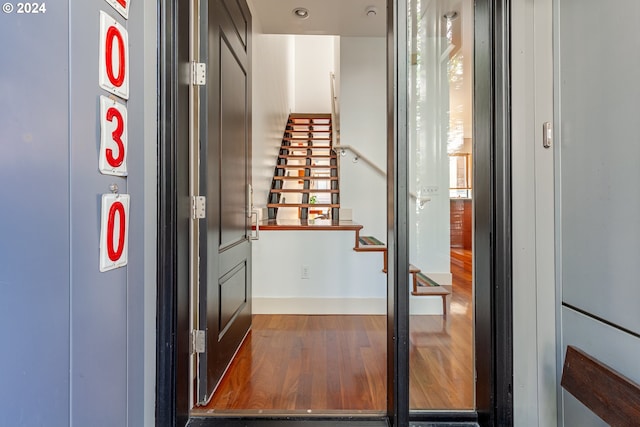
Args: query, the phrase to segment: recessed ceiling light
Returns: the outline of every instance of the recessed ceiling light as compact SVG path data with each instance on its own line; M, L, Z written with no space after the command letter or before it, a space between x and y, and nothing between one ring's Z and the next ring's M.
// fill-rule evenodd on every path
M448 20L454 20L458 18L458 12L456 11L448 11L450 12L446 12L443 16L443 19Z
M309 12L306 8L298 7L299 8L295 8L292 12L294 15L295 16L300 19L307 19L309 16Z
M377 8L373 6L370 6L366 8L365 11L367 17L375 17L377 14Z

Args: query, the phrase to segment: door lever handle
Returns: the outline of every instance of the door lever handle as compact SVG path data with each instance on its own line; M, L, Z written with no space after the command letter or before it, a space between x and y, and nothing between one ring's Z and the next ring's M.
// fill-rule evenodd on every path
M253 189L251 184L247 184L247 194L246 196L247 208L246 212L247 218L251 218L253 214Z
M253 217L255 217L255 234L253 234L253 230L250 236L250 240L259 240L259 233L260 229L259 220L259 210L254 208L251 212L251 224L252 230L253 228Z

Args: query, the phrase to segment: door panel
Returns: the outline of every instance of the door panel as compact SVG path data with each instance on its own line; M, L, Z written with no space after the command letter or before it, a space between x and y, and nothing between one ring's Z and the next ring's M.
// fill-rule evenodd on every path
M219 339L221 339L225 332L227 327L231 324L234 316L242 310L247 301L247 289L245 285L247 280L247 269L245 263L241 263L235 268L223 277L220 281L220 294L219 298L220 302L219 310L220 316L220 326Z
M251 250L248 187L251 181L250 162L251 146L250 135L250 14L245 2L216 0L207 4L207 74L206 99L201 118L205 131L200 143L201 173L201 188L207 199L206 229L201 232L200 256L202 260L200 274L200 328L206 330L206 352L199 358L198 373L198 401L204 404L210 397L251 325Z
M238 36L240 40L246 47L246 43L248 32L248 24L245 13L239 1L235 0L224 0L224 4L228 11L230 15L234 26Z
M220 114L221 119L220 126L221 140L220 185L221 223L220 246L225 247L229 245L246 239L247 221L246 211L247 207L246 193L247 183L247 153L246 144L240 142L246 141L246 127L248 118L246 100L246 83L247 77L244 69L233 54L230 46L225 40L220 39L220 102L222 106Z

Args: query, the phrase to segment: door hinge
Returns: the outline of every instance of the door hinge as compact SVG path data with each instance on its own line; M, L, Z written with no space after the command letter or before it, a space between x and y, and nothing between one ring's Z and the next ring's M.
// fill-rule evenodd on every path
M204 63L192 62L192 75L191 84L197 86L206 84L206 64Z
M202 219L206 217L206 196L192 196L192 219Z
M206 344L206 334L204 330L192 330L192 353L204 353Z

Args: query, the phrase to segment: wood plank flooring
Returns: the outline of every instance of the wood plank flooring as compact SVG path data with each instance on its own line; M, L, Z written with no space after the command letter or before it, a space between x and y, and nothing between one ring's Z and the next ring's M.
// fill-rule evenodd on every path
M386 412L386 316L355 315L327 316L295 315L254 315L252 328L208 405L193 411L197 415L251 412L269 413L284 412L313 414L346 411L354 413ZM415 409L472 409L474 405L471 284L471 252L456 248L451 255L453 289L447 316L412 316L410 320L410 408Z
M463 249L451 249L451 270L453 277L452 293L448 298L449 309L446 319L441 316L411 316L410 323L410 409L473 409L475 405L474 400L474 382L472 286L472 258L471 251Z
M281 315L255 315L252 329L206 409L225 410L251 409L287 411L304 410L318 411L333 410L384 410L386 399L386 337L384 316L361 316L343 315L339 316Z

